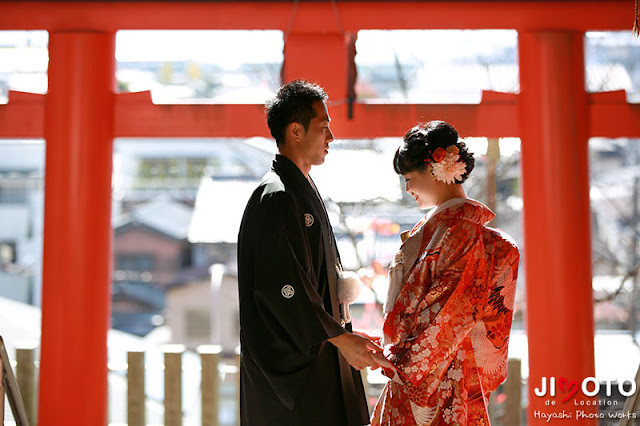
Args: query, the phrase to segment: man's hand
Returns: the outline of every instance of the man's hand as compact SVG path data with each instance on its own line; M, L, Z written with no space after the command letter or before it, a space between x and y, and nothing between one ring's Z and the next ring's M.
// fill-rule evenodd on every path
M369 366L377 365L371 355L372 352L382 352L382 349L367 338L347 332L327 340L339 349L341 353L350 365L357 370L361 370Z

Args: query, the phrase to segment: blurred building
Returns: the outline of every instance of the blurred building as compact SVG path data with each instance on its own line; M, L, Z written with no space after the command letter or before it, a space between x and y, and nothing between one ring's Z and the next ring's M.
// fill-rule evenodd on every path
M0 296L22 302L39 306L41 302L43 209L44 198L43 185L44 161L44 143L40 141L6 140L0 146Z
M164 195L160 195L149 202L138 206L132 211L117 218L114 222L114 268L112 284L112 328L140 335L145 335L163 322L162 315L165 304L164 290L182 270L191 266L191 247L186 238L188 226L191 219L191 208Z
M238 185L254 188L258 179L268 168L272 153L260 147L260 143L271 146L271 141L217 140L197 138L157 140L121 139L116 143L114 165L114 213L121 212L114 224L113 327L143 335L165 322L172 334L171 341L186 344L189 348L220 341L213 324L220 324L211 296L204 297L200 292L208 294L211 281L208 268L216 262L235 268L237 230L248 194L238 189ZM194 226L200 232L218 236L205 241L201 238L192 238ZM225 343L223 347L235 347L238 343ZM211 185L223 192L208 191ZM232 290L237 294L237 283Z
M113 182L114 214L130 211L135 206L161 194L193 206L203 176L209 176L219 180L238 179L249 179L258 180L269 167L275 143L261 138L243 139L181 138L122 138L116 140L114 146L114 177Z
M224 354L233 355L239 344L239 317L238 284L236 273L221 264L214 264L203 274L188 277L171 285L166 291L166 324L171 331L172 341L181 343L190 349L195 349L198 345L211 344L221 345Z
M191 207L162 195L146 203L140 205L129 213L122 215L114 221L114 277L115 281L135 279L148 282L152 281L160 288L166 287L174 278L180 270L191 266L191 247L187 239L187 233L192 214Z

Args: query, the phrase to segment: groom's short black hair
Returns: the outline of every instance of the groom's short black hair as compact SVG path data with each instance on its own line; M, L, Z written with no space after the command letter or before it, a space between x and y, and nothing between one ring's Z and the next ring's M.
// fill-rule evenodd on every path
M315 112L313 108L313 104L320 101L324 102L328 97L324 89L316 84L303 80L294 80L282 86L277 93L276 97L267 102L266 107L267 124L273 137L278 145L285 143L285 132L290 123L300 123L307 131L310 122L315 116Z

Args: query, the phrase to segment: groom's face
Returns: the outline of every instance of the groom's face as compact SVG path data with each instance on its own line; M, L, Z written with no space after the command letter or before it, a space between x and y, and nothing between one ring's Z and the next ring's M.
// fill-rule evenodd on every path
M319 165L324 163L326 155L328 154L330 141L331 142L335 139L330 129L330 118L325 103L319 100L312 105L315 113L314 117L310 122L308 128L303 137L301 142L301 150L306 160L312 165Z

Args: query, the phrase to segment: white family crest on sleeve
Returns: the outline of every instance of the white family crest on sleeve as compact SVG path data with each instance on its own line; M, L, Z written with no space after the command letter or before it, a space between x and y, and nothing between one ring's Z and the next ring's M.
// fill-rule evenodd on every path
M305 213L304 215L306 228L307 227L311 227L314 223L315 220L313 216L309 213Z
M288 299L292 298L294 296L295 292L294 287L290 285L286 285L282 287L281 292L282 296Z

